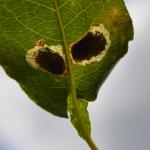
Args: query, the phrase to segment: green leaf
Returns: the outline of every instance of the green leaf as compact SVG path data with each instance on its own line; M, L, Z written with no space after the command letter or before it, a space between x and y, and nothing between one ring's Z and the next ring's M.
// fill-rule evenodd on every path
M63 117L67 117L67 98L70 92L70 76L68 72L62 76L53 75L41 70L35 69L28 64L26 60L26 54L30 49L34 48L34 42L40 39L44 38L47 45L63 45L60 27L54 3L54 0L0 0L0 64L5 70L8 75L19 83L21 87L34 102L46 110L58 116ZM132 39L133 31L132 23L125 6L123 0L59 0L59 8L69 47L71 46L84 36L92 26L103 24L109 33L109 38L111 42L110 46L105 55L98 63L98 61L92 62L86 65L73 64L73 71L75 76L75 80L77 88L77 95L79 99L84 99L88 101L92 101L95 100L99 88L116 62L127 52L128 45L128 41Z
M67 106L69 107L67 107L70 119L71 122L78 132L79 136L80 135L84 140L85 138L83 134L79 121L76 113L75 110L72 97L70 94L68 97L68 104ZM83 121L84 129L85 127L87 134L88 132L88 136L92 135L91 134L91 125L89 117L89 114L87 110L88 104L88 102L83 99L78 99L78 106L80 110L82 118L81 120Z

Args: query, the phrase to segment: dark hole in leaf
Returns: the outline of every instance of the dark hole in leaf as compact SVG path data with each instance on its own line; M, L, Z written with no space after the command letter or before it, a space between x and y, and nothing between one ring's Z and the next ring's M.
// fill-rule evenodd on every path
M95 34L91 32L89 32L79 41L72 46L72 56L75 61L89 60L91 57L99 55L105 48L105 47L107 43L105 38L102 33L101 34L98 30Z
M41 68L45 69L45 70L50 72L56 75L62 75L65 71L66 68L64 60L58 53L54 52L48 48L44 48L46 49L39 51L39 53L36 59L37 63L39 64Z

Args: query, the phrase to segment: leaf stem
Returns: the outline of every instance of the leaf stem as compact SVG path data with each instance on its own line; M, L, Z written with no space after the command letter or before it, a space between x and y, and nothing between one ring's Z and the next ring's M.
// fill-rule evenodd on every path
M98 150L98 149L92 139L91 136L90 137L86 128L85 128L81 113L81 111L79 107L79 103L77 99L76 87L75 78L73 71L72 62L70 56L70 51L69 49L67 40L64 27L61 16L58 5L58 0L55 0L55 7L58 20L59 23L62 36L64 48L65 49L65 53L67 61L67 63L70 75L71 87L71 93L73 101L74 106L74 110L76 114L79 124L82 134L87 143L91 149L92 150Z

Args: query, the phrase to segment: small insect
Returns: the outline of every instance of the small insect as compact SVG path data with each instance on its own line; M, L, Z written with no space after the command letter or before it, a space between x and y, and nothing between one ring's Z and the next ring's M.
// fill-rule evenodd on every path
M44 46L45 44L45 39L39 39L41 40L37 40L35 43L36 46Z
M65 56L62 50L62 46L61 45L51 46L46 45L44 39L41 39L36 42L36 46L32 49L27 52L26 56L26 60L33 68L42 70L47 72L50 73L57 75L64 75L64 74L66 71L66 67Z

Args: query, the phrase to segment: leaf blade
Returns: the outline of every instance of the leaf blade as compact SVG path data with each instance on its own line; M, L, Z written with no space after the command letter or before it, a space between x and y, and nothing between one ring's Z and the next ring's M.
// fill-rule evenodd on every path
M69 74L67 74L62 78L48 74L32 68L28 65L25 59L26 53L29 49L33 48L33 42L44 37L46 40L46 44L53 45L62 44L62 40L59 26L58 24L54 6L54 1L46 0L45 1L39 0L26 0L22 1L18 0L9 0L0 4L0 64L5 70L10 77L18 81L20 85L32 100L46 110L58 116L65 117L67 116L67 98L70 91L70 87ZM66 35L70 45L85 35L91 25L103 23L110 33L112 44L105 58L100 63L91 63L90 65L84 66L74 65L73 69L76 79L78 98L82 98L90 101L95 100L97 94L98 88L106 77L108 73L117 61L126 53L128 42L132 37L132 23L122 0L112 1L101 1L97 0L93 1L89 0L78 0L70 1L61 0L60 3L62 17L64 22ZM116 15L113 20L109 19L114 9L113 8L119 9L121 16ZM117 23L116 28L113 24ZM110 28L112 24L114 28ZM122 32L125 30L127 31L126 33Z

